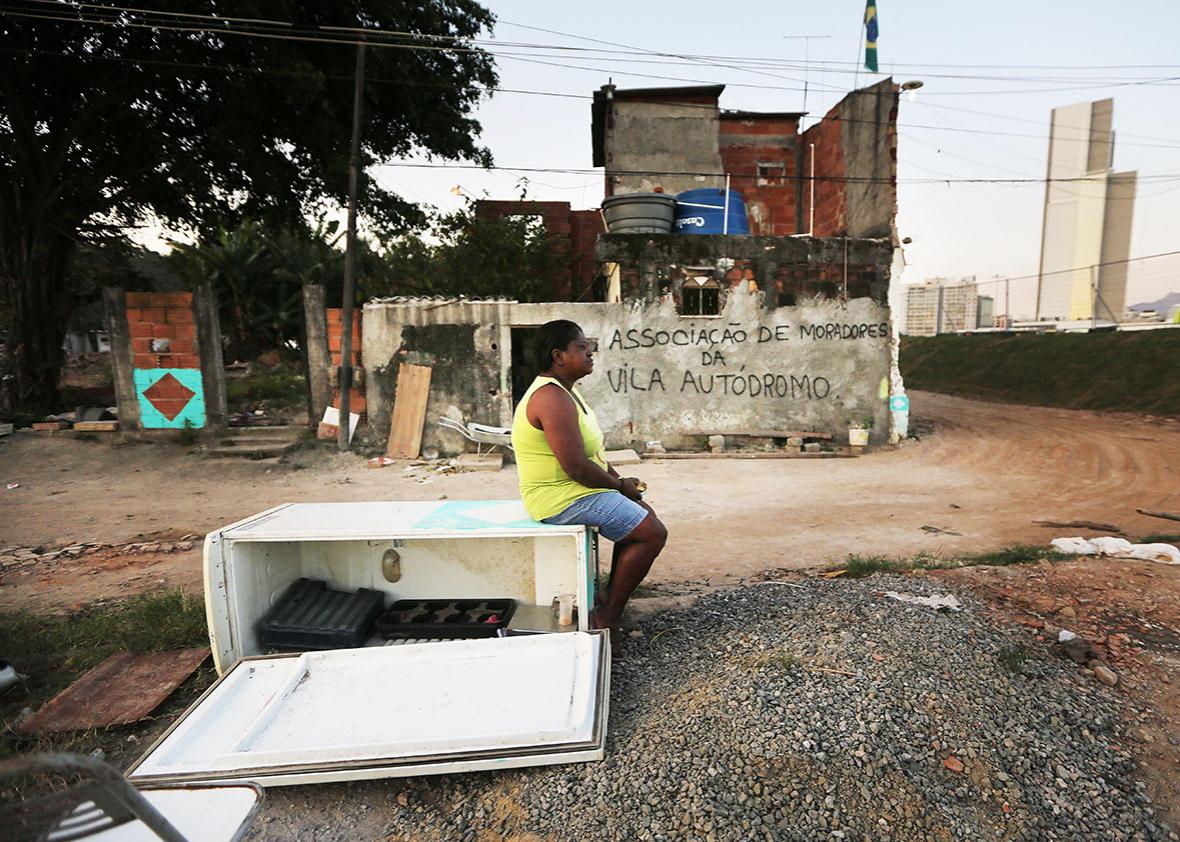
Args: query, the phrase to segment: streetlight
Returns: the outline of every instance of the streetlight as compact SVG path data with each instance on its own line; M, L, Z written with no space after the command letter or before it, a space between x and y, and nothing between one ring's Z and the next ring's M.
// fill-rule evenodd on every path
M917 90L924 86L924 82L920 80L910 80L900 84L900 90L908 92L908 100L912 102L916 101Z

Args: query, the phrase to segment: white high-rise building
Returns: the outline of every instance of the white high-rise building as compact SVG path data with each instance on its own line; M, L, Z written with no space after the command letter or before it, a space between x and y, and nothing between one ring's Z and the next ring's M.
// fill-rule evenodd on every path
M1137 172L1113 172L1113 99L1106 99L1053 109L1052 114L1037 298L1037 320L1075 320L1096 319L1119 321L1124 309L1132 217Z
M908 284L906 288L906 327L904 332L909 335L926 336L979 328L979 298L976 281L971 278L956 281L944 278L932 278L919 283Z

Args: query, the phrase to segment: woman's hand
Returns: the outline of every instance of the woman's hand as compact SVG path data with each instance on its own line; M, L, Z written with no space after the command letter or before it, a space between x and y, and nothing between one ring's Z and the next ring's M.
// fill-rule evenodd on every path
M639 488L639 479L632 477L620 478L621 484L619 490L624 496L633 501L638 502L642 500L642 494Z

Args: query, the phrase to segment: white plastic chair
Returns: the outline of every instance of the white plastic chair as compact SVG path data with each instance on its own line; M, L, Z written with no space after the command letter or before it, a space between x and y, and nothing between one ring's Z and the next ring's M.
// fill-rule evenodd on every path
M512 451L511 436L511 429L474 423L466 424L444 416L439 418L438 425L444 428L458 433L477 445L477 453L484 454L483 445L489 445L487 453L494 452L495 448L502 446Z
M250 782L137 788L113 767L92 757L61 753L22 756L0 763L0 780L23 779L26 786L0 801L0 838L22 842L68 842L97 836L106 842L126 842L207 840L211 842L236 842L244 836L263 796L260 787ZM45 778L58 778L57 786Z

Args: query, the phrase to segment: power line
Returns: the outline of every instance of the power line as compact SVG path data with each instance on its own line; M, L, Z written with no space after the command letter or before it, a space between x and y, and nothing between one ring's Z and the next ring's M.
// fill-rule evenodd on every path
M80 61L103 60L188 67L209 72L223 73L229 71L323 78L346 79L345 76L297 71L285 71L246 67L239 65L225 65L213 66L158 59L132 59L124 57L94 54L80 55L50 51L29 50L0 47L0 51L28 54L53 55ZM988 135L1029 138L1044 140L1046 135L983 129L973 129L956 126L951 127L917 123L897 123L897 128L958 132L976 135ZM490 93L506 93L593 101L593 96L563 92L504 88L497 86L474 85L471 87ZM434 83L422 80L406 78L372 78L373 83L445 87L448 83ZM1121 139L1127 136L1120 133L1120 144L1145 148L1180 149L1180 142L1172 144L1138 143ZM676 103L678 107L717 111L716 106L697 103ZM845 117L838 117L842 122L859 123L875 123L876 121ZM851 91L848 95L862 95L864 91ZM932 108L950 108L928 104ZM822 117L820 121L830 118Z
M662 52L535 27L526 27L574 38L627 48L623 50L591 50L567 45L503 42L492 39L394 31L360 27L321 27L317 29L296 29L291 22L263 19L237 18L78 2L64 4L55 0L27 0L44 5L33 7L42 14L8 9L2 13L12 16L66 22L225 34L300 41L313 41L331 44L357 44L359 39L324 37L328 31L356 35L373 45L402 49L476 53L487 52L507 58L524 59L520 54L500 53L476 47L462 47L457 44L481 44L499 47L656 56L799 82L798 78L759 71L759 66L804 70L796 64L775 63L776 59L762 59L763 65L740 64L752 60L748 57L718 57ZM1052 92L1129 85L1167 85L1180 79L1176 76L1133 79L1118 77L1103 84L1017 91L929 91L926 96L937 95ZM978 79L988 81L1033 82L1054 80L1041 77L989 77L964 74L942 74L950 78ZM171 18L215 22L217 27L178 26ZM443 46L392 42L391 38L429 40L435 42L451 41L450 46ZM128 19L127 14L143 15L143 23ZM1063 82L1084 81L1075 77L1064 77ZM608 59L586 56L591 61L603 61ZM852 72L835 68L831 72ZM718 58L726 58L729 63L721 63ZM281 31L262 31L267 27ZM839 90L834 86L825 86L832 90ZM246 28L234 28L235 23Z
M608 170L602 173L595 169L568 167L518 167L512 166L402 161L380 163L375 166L383 166L424 169L459 169L497 171L580 174L604 174L608 176L695 176L711 178L754 179L761 177L756 174L677 170ZM1047 182L1090 182L1103 180L1106 175L1057 178L1014 178L1004 179L970 178L898 179L885 177L814 176L800 174L789 178L807 181L875 184L904 183L908 184L951 183L978 184L1043 184ZM1139 176L1141 181L1180 181L1180 173L1158 173Z

